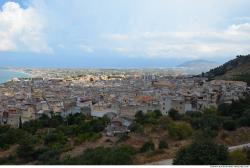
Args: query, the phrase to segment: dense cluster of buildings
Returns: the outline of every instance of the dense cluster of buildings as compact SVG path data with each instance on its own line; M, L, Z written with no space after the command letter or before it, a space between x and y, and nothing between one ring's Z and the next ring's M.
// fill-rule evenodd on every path
M230 103L244 96L247 91L247 83L238 81L228 81L220 80L208 81L204 78L199 77L177 76L176 77L170 76L146 74L135 74L129 75L124 74L120 75L85 75L74 78L43 78L15 79L0 86L0 123L18 127L20 123L39 118L43 114L50 116L53 115L60 115L64 117L70 114L81 113L97 117L101 117L105 114L110 117L111 122L107 129L107 134L112 135L117 132L128 132L128 126L132 121L136 112L140 110L144 112L152 110L159 109L163 115L167 115L170 109L175 109L181 113L192 111L200 111L207 108L216 107L221 103Z

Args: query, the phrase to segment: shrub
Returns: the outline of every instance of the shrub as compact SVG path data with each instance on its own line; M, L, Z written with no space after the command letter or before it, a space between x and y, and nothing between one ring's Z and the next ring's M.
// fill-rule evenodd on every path
M132 163L132 159L135 154L135 151L133 147L129 146L120 146L122 147L117 147L109 148L99 147L92 149L87 149L83 154L83 155L77 158L68 159L62 164L66 164L87 165L128 165Z
M44 142L46 146L47 145L52 143L56 143L60 142L58 143L64 143L62 144L66 143L66 139L67 140L63 133L61 132L51 132L47 134L46 134L44 138Z
M229 155L228 150L225 146L216 144L210 141L202 141L198 142L194 142L191 144L179 150L176 155L173 163L176 165L224 165L229 164Z
M246 109L248 110L245 110L242 116L239 120L239 124L242 126L250 126L250 109Z
M144 143L140 150L140 152L144 153L145 152L154 151L155 150L155 146L153 142L152 141L148 141Z
M228 120L223 123L223 128L226 130L231 131L235 130L237 126L235 121L231 120Z
M168 148L168 143L166 141L162 140L160 140L158 148L160 149L164 149Z
M192 134L192 130L191 126L187 123L183 122L179 123L174 123L169 126L168 131L170 137L174 139L179 140L185 139L191 136Z
M129 130L132 132L142 133L143 131L143 126L141 124L134 122L129 126Z
M154 110L153 113L154 113L156 118L158 118L162 116L162 114L160 110Z
M101 135L103 134L97 133L92 133L86 132L88 133L79 134L75 139L75 144L80 144L86 141L95 141L103 136Z
M230 152L229 156L231 164L236 165L245 165L249 164L248 161L246 154L244 153L240 150L238 150Z
M120 134L118 138L119 138L117 141L117 143L123 142L129 139L129 138L128 134L121 134L121 136Z

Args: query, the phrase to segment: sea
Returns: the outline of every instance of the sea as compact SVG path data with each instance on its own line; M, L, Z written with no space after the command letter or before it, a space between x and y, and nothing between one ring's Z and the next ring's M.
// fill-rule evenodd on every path
M3 83L7 82L13 79L14 78L29 77L29 75L25 73L21 72L14 71L10 69L4 68L0 68L0 84Z

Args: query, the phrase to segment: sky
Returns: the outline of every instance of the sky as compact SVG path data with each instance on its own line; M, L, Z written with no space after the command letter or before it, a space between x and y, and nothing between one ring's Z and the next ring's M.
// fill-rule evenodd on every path
M250 0L104 0L106 1L97 0L0 0L0 66L33 67L101 67L109 68L160 67L172 67L187 61L200 59L213 61L222 63L236 57L236 55L244 55L250 53Z

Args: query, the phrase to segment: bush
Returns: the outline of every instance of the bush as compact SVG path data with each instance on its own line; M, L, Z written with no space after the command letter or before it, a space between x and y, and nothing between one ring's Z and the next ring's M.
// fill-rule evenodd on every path
M33 160L33 156L34 150L33 145L30 144L26 142L22 144L17 148L17 156L23 159L28 162Z
M164 149L168 148L168 143L166 141L162 140L160 140L158 148L160 149Z
M98 139L102 137L102 134L98 133L92 133L86 132L88 133L79 134L75 139L75 144L79 144L78 145L86 141L92 141L92 142L97 140Z
M202 116L202 113L198 111L189 111L185 113L187 114L185 115L187 115L193 118L197 118Z
M62 144L66 143L66 139L67 140L63 133L61 132L51 132L47 134L46 134L44 138L44 142L46 146L47 145L53 143L62 143Z
M158 119L162 116L162 114L160 110L156 110L152 111L149 111L145 114L144 115L142 111L138 111L135 115L135 121L138 123L144 125L142 124L151 123L155 123L157 120Z
M10 144L11 145L15 143L19 143L19 141L23 139L27 134L28 133L20 129L16 129L10 128L8 131L2 134L0 134L0 148L8 148Z
M41 148L37 150L36 153L36 154L38 158L39 164L49 165L54 164L58 164L59 162L59 152L52 149L46 148Z
M143 126L141 124L134 122L129 126L129 130L132 132L142 133L143 131Z
M117 143L123 142L129 139L129 138L128 134L121 134L121 136L120 134L118 138L119 138L117 141Z
M155 118L158 118L162 116L162 114L160 110L154 110L153 113L155 114Z
M230 152L229 156L231 164L236 165L245 165L249 164L246 154L244 153L240 150L238 150Z
M191 126L187 123L183 122L179 123L174 123L169 126L168 131L170 137L174 139L179 140L185 139L191 136L192 134L192 130Z
M247 147L245 148L244 149L245 154L246 152L247 158L250 162L250 147Z
M243 114L240 118L239 121L239 125L244 126L245 126L249 127L250 125L250 109L246 109L248 110L245 110Z
M173 164L176 165L225 165L229 164L229 155L228 150L225 146L221 145L218 145L210 141L201 141L199 142L194 142L191 144L179 150L176 155Z
M222 121L220 117L212 115L204 115L200 120L199 118L197 122L199 123L196 123L199 129L203 129L216 130L216 131L220 129L218 128L221 128L222 124Z
M129 146L120 146L122 147L117 147L109 148L99 147L92 149L87 149L82 156L81 156L77 158L68 159L63 162L64 166L65 164L76 165L128 165L132 163L132 159L135 154L135 151L133 147Z
M155 150L155 146L153 142L152 141L148 141L144 143L140 150L140 152L144 153L145 152L154 151Z
M223 128L226 130L230 131L234 131L235 130L237 126L235 121L231 120L228 120L223 123Z

